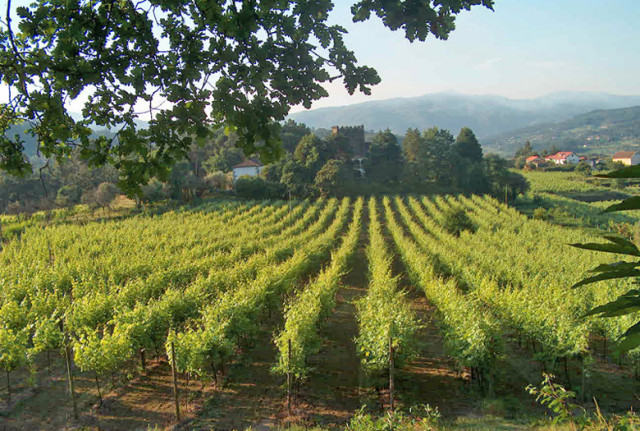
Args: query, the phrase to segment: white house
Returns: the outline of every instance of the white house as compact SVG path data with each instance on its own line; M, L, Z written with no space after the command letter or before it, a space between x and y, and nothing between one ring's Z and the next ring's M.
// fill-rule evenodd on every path
M238 164L233 167L233 177L234 183L239 178L243 176L248 176L255 177L260 175L264 167L261 163L253 160L246 160Z
M613 155L612 160L614 162L618 162L622 163L627 166L636 165L640 164L640 155L638 152L630 151L618 151Z
M580 158L572 152L568 151L561 151L551 155L544 158L548 161L557 164L576 164L580 162Z

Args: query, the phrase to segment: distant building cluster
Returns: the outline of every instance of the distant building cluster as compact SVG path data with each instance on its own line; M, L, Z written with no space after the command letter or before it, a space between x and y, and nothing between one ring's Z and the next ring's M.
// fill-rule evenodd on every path
M532 155L526 158L525 164L530 167L540 168L552 164L562 165L575 164L582 162L588 163L592 168L603 161L597 158L589 158L585 156L579 156L573 152L569 151L559 151L554 154L545 156L536 155ZM615 162L621 163L627 166L637 165L640 164L640 152L630 151L617 151L612 157L612 161Z

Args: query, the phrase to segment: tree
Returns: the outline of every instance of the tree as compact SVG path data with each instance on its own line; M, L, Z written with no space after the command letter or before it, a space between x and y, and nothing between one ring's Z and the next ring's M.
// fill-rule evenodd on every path
M302 138L302 137L311 133L311 131L306 125L302 123L298 123L291 119L289 119L283 124L280 132L280 136L284 150L290 153L294 152L296 147Z
M96 202L99 206L106 207L110 205L113 200L118 194L119 191L115 185L110 183L101 183L98 187L95 192L95 196Z
M509 171L507 167L507 161L494 154L485 157L483 161L483 171L486 183L487 190L486 191L499 199L505 199L509 200L514 199L517 195L525 193L529 189L529 185L526 179L521 175Z
M398 180L401 171L402 161L402 149L398 143L397 137L387 128L385 131L378 132L372 139L367 160L365 166L366 176L371 179L382 183L390 183Z
M157 202L166 199L168 195L167 191L163 183L154 178L146 185L142 186L142 192L141 201L148 203Z
M340 196L345 194L345 185L351 178L350 171L345 163L339 160L333 159L327 162L317 173L314 183L319 192L323 196Z
M228 172L232 170L234 166L240 163L244 160L244 155L240 149L233 147L222 147L216 154L205 161L204 166L207 173L211 173L220 171L224 172Z
M475 135L471 129L467 127L463 127L456 139L454 149L461 158L474 162L482 162L482 149Z
M211 187L216 190L225 190L229 189L230 184L228 180L227 174L221 171L216 171L218 172L213 172L207 175L205 178L206 183Z
M184 201L189 201L194 197L198 189L203 188L204 186L202 179L195 176L191 170L189 162L185 160L183 160L172 167L170 175L167 182L169 190L169 194L172 199L180 199Z
M528 157L533 154L533 150L531 144L529 140L527 140L523 146L517 150L513 157L517 158L522 157L526 159Z
M0 168L21 175L32 170L19 137L6 135L12 125L27 122L30 131L38 137L38 151L46 158L66 160L75 147L80 149L81 157L93 166L111 164L119 170L119 187L128 194L138 194L151 177L167 180L172 165L186 157L192 143L205 141L212 129L223 128L238 133L238 145L247 155L258 152L266 163L281 155L278 121L283 121L292 106L300 104L308 108L312 102L328 95L322 84L341 78L347 91L368 93L381 80L374 69L358 64L354 53L345 46L343 27L327 24L333 5L330 1L309 2L281 1L203 3L195 1L91 1L53 2L41 0L13 9L10 0L0 34L0 74L13 95L0 116ZM390 30L402 29L408 41L425 40L429 34L444 40L454 28L456 15L477 5L493 9L493 0L450 0L418 2L363 0L352 5L354 21L365 21L374 12ZM86 98L80 121L69 115L67 101ZM93 136L91 126L110 128L111 136ZM147 127L139 127L140 115L151 115Z
M296 147L294 154L294 160L306 168L315 172L328 160L329 153L325 142L313 134L310 134L305 136L301 139Z
M426 174L430 180L441 185L446 185L450 184L452 178L454 137L448 130L432 127L422 133L423 146L421 152L422 162L426 168Z
M453 176L452 181L454 185L463 191L474 193L479 193L483 192L485 182L483 177L482 166L482 162L483 158L482 149L473 131L467 127L463 127L460 132L453 147L452 163L453 167Z
M402 142L403 153L405 162L403 177L404 181L414 187L418 185L424 181L426 168L422 165L421 161L422 159L420 151L422 144L421 136L419 130L410 128L407 131Z
M62 187L58 190L56 199L57 203L63 206L73 205L79 203L82 194L82 190L78 187L73 185L67 185Z
M584 176L590 176L592 172L592 168L590 164L584 161L580 161L576 166L574 171L579 174L583 175Z

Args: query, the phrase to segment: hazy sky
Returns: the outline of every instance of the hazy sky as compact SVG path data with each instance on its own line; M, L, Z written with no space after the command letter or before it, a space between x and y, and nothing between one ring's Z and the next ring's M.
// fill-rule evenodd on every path
M382 77L382 83L373 88L373 96L355 95L350 97L337 82L329 86L330 97L314 103L313 108L350 104L368 100L415 96L440 91L454 91L470 94L498 94L513 98L529 98L555 91L588 91L640 95L640 0L496 0L494 12L479 6L460 15L455 23L457 27L446 42L430 38L425 42L408 43L401 32L391 32L376 18L364 23L352 23L349 9L353 0L334 0L335 7L331 20L348 28L347 44L356 54L361 63L374 67Z
M457 27L446 42L430 38L425 42L408 43L402 32L390 32L376 16L364 23L352 23L350 7L357 0L334 0L335 7L329 19L346 27L349 32L345 37L348 47L353 50L361 63L376 68L383 82L374 87L372 97L359 94L350 97L339 82L327 86L331 96L314 103L313 108L344 105L371 100L413 96L442 91L455 91L468 94L496 94L514 98L526 98L540 96L553 91L590 91L632 95L640 95L640 0L496 0L494 12L482 7L476 7L458 16ZM13 5L28 4L30 0L14 0ZM6 99L6 88L0 88L0 98ZM6 0L0 0L0 7L6 7ZM300 111L303 107L294 107L293 112Z

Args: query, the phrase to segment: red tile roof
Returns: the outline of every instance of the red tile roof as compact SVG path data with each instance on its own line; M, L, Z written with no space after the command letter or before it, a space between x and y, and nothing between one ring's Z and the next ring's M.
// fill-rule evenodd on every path
M633 157L636 153L637 152L631 151L618 151L613 155L612 159L629 159Z
M528 157L527 156L526 161L528 162L535 161L533 160L541 159L541 157L537 155L533 155Z
M258 167L262 166L261 164L253 160L246 160L232 167L235 169L235 168L250 167Z
M547 160L551 159L556 160L563 160L573 154L573 152L567 151L561 151L551 155L550 155L546 157Z

